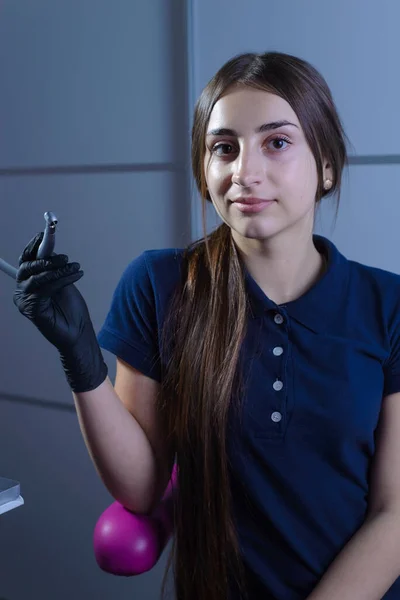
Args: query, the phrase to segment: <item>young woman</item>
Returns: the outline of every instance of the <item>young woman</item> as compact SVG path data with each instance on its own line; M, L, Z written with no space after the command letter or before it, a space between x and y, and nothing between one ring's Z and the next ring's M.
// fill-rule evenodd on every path
M238 55L223 66L204 89L196 105L192 136L192 164L205 215L206 201L211 202L223 222L214 232L184 249L148 250L128 265L115 292L105 324L97 340L84 300L72 283L82 276L79 265L61 254L46 261L34 260L41 233L30 242L21 257L15 303L58 349L74 396L83 435L97 470L113 496L131 510L146 514L161 500L175 459L180 470L173 552L177 600L337 600L400 600L400 276L346 259L330 241L313 233L316 210L329 194L339 194L346 153L344 133L327 84L313 66L291 55L271 53ZM117 356L117 377L113 388L98 344Z

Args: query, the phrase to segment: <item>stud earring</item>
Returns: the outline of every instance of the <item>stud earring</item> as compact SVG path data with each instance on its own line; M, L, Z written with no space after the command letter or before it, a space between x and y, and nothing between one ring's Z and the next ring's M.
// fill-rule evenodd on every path
M330 179L326 179L324 182L324 189L327 190L331 189L331 188L333 184L331 180Z

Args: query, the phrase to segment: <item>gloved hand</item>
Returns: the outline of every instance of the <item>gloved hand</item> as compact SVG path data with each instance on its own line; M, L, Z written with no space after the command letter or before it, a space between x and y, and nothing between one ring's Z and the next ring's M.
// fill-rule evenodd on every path
M79 263L68 263L68 255L56 254L44 259L36 259L36 255L44 234L40 232L29 242L19 259L19 267L16 278L17 284L13 300L19 311L35 325L46 339L56 347L60 354L61 361L70 387L76 393L95 389L107 378L108 368L104 361L96 336L86 303L80 292L73 284L83 276Z

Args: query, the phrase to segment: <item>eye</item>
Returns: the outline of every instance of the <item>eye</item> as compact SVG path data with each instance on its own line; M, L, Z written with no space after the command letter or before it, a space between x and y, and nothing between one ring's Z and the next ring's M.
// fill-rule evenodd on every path
M219 152L220 149L233 149L233 148L232 144L226 143L218 143L214 145L211 150L212 153L217 155L218 156L222 156L228 154L230 154L230 152Z
M273 144L274 145L274 149L278 151L281 150L285 150L288 144L292 144L291 143L288 138L278 136L280 137L275 137L271 140L270 140L268 145ZM282 148L282 144L286 144L283 146Z

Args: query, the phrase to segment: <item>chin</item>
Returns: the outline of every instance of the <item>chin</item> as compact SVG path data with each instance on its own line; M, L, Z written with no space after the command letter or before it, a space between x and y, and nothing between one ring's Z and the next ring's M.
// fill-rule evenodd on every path
M269 238L279 233L279 229L270 225L272 224L266 224L258 223L260 224L253 223L255 224L247 224L247 226L234 228L237 233L243 237L250 239L264 240Z

